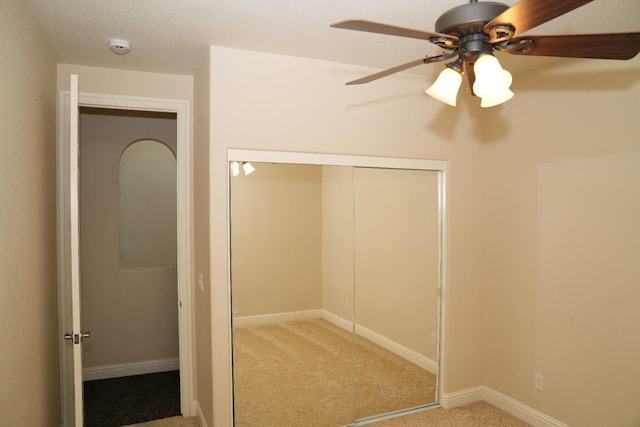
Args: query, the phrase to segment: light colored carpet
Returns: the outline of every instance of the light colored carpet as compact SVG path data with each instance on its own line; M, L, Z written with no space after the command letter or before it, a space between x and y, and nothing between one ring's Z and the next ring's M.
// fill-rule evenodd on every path
M124 427L199 427L199 425L196 417L185 418L178 416L173 417L156 420L143 423L129 425Z
M434 399L436 383L433 375L364 339L353 340L353 335L321 319L308 320L265 325L236 327L234 333L234 359L236 427L266 427L309 426L336 427L350 424L354 418L387 412L394 409L412 407ZM523 427L529 425L483 401L448 410L440 408L370 424L376 427L429 427L433 426L452 427ZM174 417L135 425L135 427L198 427L197 419ZM354 399L353 386L355 382L360 398Z
M373 427L526 427L530 425L485 402L477 402L456 408L446 409L440 408L428 410L414 414L371 424L368 424Z
M369 425L373 427L526 427L530 425L517 419L505 412L485 402L477 402L468 405L447 410L441 408L429 410L415 414L375 423ZM141 424L136 424L135 427L199 427L196 418L173 417ZM259 427L265 425L258 421L253 427Z
M434 375L365 339L358 337L322 319L312 319L263 325L241 326L234 329L234 370L236 427L263 426L338 426L351 423L354 419L416 406L434 401L436 382Z

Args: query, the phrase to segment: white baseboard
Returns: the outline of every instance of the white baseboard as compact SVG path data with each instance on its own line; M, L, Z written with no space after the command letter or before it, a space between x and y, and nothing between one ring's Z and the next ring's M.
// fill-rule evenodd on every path
M329 311L323 309L321 312L321 317L325 320L347 331L352 332L353 328L353 322L343 318Z
M199 426L200 427L208 427L207 423L199 403L198 401L195 401L196 415Z
M373 342L383 348L395 354L436 375L438 370L437 362L386 337L372 330L357 324L355 325L355 333ZM331 323L348 331L352 331L352 323L345 319L337 315L326 310L322 310L322 317Z
M445 393L441 399L441 405L445 408L452 408L479 401L484 401L491 404L528 423L535 427L569 427L568 425L526 405L489 387L483 386L479 386L452 393Z
M309 310L289 312L271 314L247 316L240 316L235 318L235 325L239 326L248 325L256 325L290 321L307 319L321 317L322 310L318 309L313 310Z
M485 391L483 386L479 386L470 388L451 393L443 393L440 399L440 403L443 408L448 409L457 407L476 402L485 400L484 395Z
M87 367L83 368L83 380L87 381L138 375L176 370L179 370L179 358L170 358L118 364L106 365L91 367Z
M417 352L367 328L356 324L355 333L373 342L383 348L395 354L436 375L438 371L438 367L437 362L428 357Z
M485 386L486 392L485 401L536 427L569 427L568 425L522 403L491 388Z

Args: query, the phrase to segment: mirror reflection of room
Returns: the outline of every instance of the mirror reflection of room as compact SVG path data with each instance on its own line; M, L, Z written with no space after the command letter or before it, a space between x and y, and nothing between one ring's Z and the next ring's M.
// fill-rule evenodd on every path
M354 168L354 234L355 332L356 342L354 359L356 374L355 378L356 420L362 418L419 406L436 401L437 351L439 264L438 172L428 171L364 168Z
M250 162L256 171L249 176L242 173L230 175L231 271L233 326L234 418L236 426L291 426L306 425L341 426L391 413L435 404L437 400L438 300L440 253L438 171L406 170Z

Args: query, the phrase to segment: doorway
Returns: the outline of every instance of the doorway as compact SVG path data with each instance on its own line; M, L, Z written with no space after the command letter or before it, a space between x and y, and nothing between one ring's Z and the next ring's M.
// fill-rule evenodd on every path
M172 113L103 109L80 107L80 120L80 287L83 327L91 332L91 338L83 342L84 423L86 427L99 427L126 425L180 415L178 330L176 184L176 114Z
M138 346L138 355L122 362L110 363L108 358L118 352L118 348L134 346L116 336L111 345L98 344L98 339L86 341L85 354L89 354L98 347L107 348L107 354L95 359L88 358L84 374L90 379L124 376L171 370L179 371L180 412L185 416L194 416L193 394L193 368L191 294L189 285L191 276L190 229L190 154L187 123L188 101L150 99L134 97L86 94L80 93L81 111L95 113L99 109L113 117L145 118L151 121L173 121L174 152L177 162L177 206L176 213L177 233L177 261L174 266L148 269L144 272L138 271L123 271L116 265L117 274L121 276L132 276L125 279L129 292L125 297L113 297L116 308L106 315L106 323L119 323L134 331L133 342L143 335L142 328L145 322L152 324L161 335L173 328L175 332L172 344L164 344L165 352L155 356L146 346ZM69 217L64 208L67 196L68 166L64 161L69 139L68 129L61 125L58 147L59 167L58 187L59 191L59 284L60 330L62 334L70 325L67 246L70 242L67 234ZM157 284L162 282L161 276L173 276L172 298L165 298L165 306L158 311L165 313L164 319L153 321L146 320L139 314L146 311L147 305L131 309L134 292L142 293L144 299L150 300L150 291L136 288L135 281L129 280L134 276L141 276L141 273L151 273L150 278L144 279ZM73 403L74 391L72 361L69 349L63 344L61 348L61 388L63 425L74 426ZM69 113L68 93L62 92L59 103L61 124L68 120ZM128 308L135 316L127 320L119 312ZM161 323L171 317L173 326L166 326ZM166 352L166 347L173 347L173 356ZM96 338L97 331L92 333L92 338Z

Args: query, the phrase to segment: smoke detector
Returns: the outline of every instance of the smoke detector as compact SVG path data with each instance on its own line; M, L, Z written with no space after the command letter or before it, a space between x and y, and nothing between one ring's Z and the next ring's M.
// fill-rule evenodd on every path
M109 39L108 44L111 51L122 56L130 51L130 41L123 39Z

